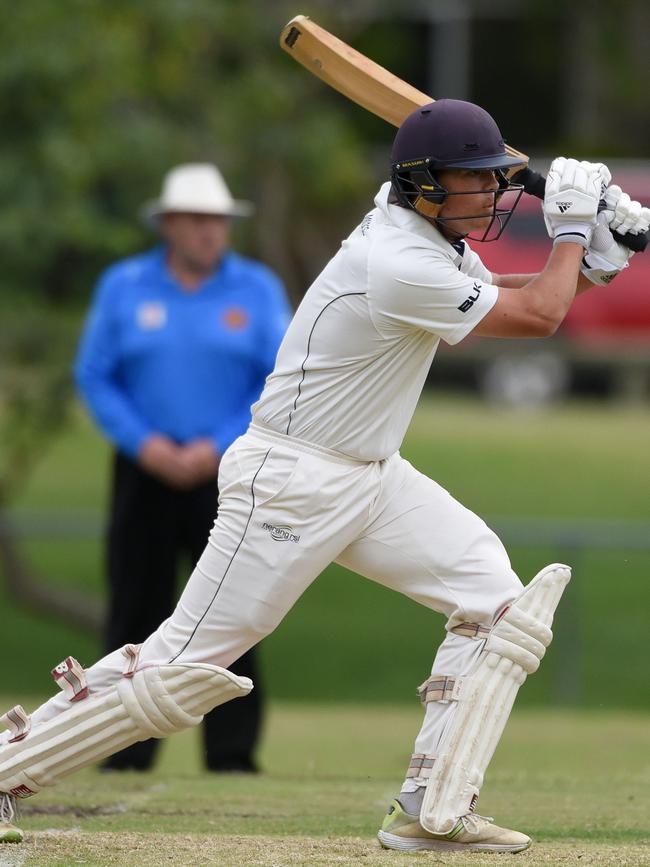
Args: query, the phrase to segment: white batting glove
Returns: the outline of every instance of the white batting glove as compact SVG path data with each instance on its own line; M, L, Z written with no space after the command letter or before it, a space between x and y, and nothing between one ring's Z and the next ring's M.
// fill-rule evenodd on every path
M547 231L554 243L567 242L579 243L587 249L596 223L599 201L611 179L611 174L605 165L558 157L552 163L547 177L543 211Z
M617 242L610 229L615 228L623 234L629 232L633 234L645 233L650 226L650 209L633 200L615 184L606 190L604 198L607 208L598 215L597 222L588 251L583 259L581 271L592 283L604 285L609 284L622 270L628 267L629 261L634 253L629 248Z
M637 201L633 200L616 185L611 185L606 191L604 197L607 209L613 213L609 228L622 234L630 233L634 234L645 233L650 226L650 208L644 207Z

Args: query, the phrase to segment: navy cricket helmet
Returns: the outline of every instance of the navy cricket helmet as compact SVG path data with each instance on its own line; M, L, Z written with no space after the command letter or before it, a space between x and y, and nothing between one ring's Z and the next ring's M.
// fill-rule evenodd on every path
M479 191L456 193L449 192L437 181L436 172L458 168L493 171L499 188L494 191L493 221L479 240L486 240L493 222L498 219L499 231L496 237L501 234L521 195L522 185L510 183L506 173L511 168L524 165L522 159L508 154L503 138L496 123L489 113L479 106L469 102L452 99L442 99L419 107L407 117L398 130L394 140L391 155L391 179L394 192L400 205L411 208L423 216L441 222L446 221L438 215L448 195L472 195ZM505 191L519 192L511 208L501 209L496 206Z

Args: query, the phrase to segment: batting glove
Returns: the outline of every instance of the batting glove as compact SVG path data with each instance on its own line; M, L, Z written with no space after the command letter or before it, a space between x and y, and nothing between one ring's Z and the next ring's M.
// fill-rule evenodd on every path
M590 245L582 263L581 271L592 283L604 285L609 284L619 272L628 266L629 261L634 253L627 247L617 242L610 231L614 229L622 233L645 233L650 226L650 209L633 200L616 185L612 185L606 191L604 197L606 209L598 215L597 224L592 236Z
M650 208L644 207L637 201L633 200L615 184L607 188L604 198L607 210L614 211L610 224L611 229L622 234L630 233L634 234L645 233L650 225Z
M576 160L559 157L552 162L546 181L545 194L543 206L544 219L548 233L555 243L564 242L578 243L588 249L592 234L596 225L599 201L611 179L611 175L606 166L600 163L580 162Z

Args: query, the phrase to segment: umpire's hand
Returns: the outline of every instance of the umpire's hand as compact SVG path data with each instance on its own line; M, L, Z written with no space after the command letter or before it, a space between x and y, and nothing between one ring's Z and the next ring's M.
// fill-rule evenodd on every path
M192 474L196 484L216 478L218 473L220 457L212 441L206 438L201 438L190 442L181 447L181 458Z
M138 454L138 463L145 471L158 478L166 484L179 489L187 489L197 484L196 473L191 464L184 457L184 449L169 438L162 434L154 434L143 443Z

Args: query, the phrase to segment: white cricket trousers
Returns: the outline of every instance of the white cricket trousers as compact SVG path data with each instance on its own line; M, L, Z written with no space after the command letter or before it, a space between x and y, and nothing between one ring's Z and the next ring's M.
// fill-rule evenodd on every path
M379 462L363 462L254 425L225 452L219 472L219 512L207 545L182 594L174 613L145 641L140 654L140 665L178 661L228 666L274 629L309 585L333 560L446 616L448 629L465 621L491 625L496 615L522 591L521 583L513 571L502 543L481 519L457 502L445 489L416 470L397 453ZM440 647L431 674L466 675L482 648L483 641L449 633ZM432 754L456 703L429 702L414 752ZM102 689L120 677L126 661L120 651L112 652L86 671L90 690ZM46 720L69 705L62 694L49 700L33 714L33 723Z

